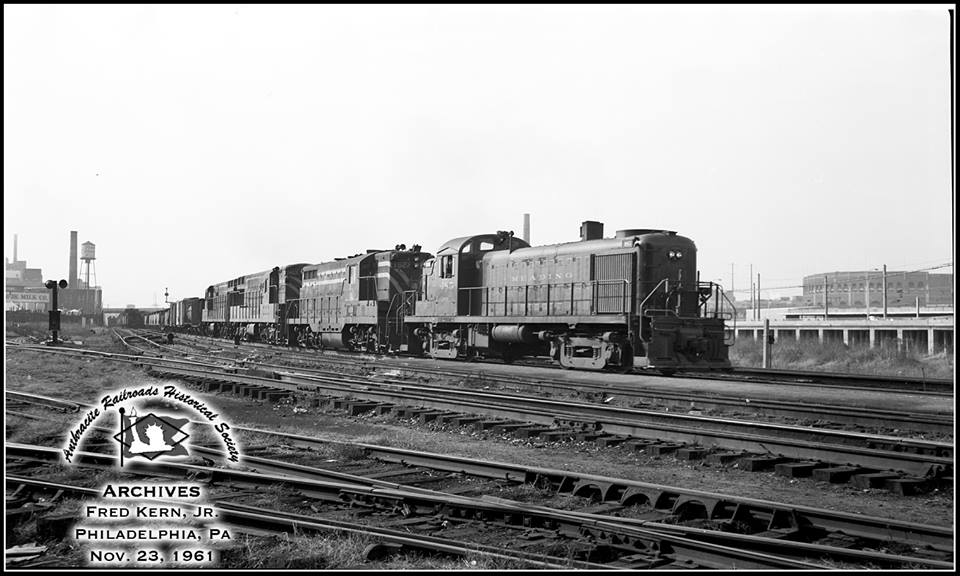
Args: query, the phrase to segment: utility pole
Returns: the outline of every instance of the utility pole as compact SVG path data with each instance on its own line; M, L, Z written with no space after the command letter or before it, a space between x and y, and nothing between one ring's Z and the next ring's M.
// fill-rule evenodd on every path
M731 294L735 294L734 275L734 263L731 263L731 279L730 290Z
M886 319L887 317L887 268L885 263L883 266L883 285L882 289L883 309L883 318Z
M758 272L757 275L756 283L757 289L757 302L756 317L755 319L759 320L761 316L761 312L760 307L761 309L760 286L760 275Z
M828 277L824 275L824 319L826 320L828 317Z
M770 321L769 318L764 319L763 330L762 355L762 366L764 369L769 368L771 355L770 354L771 337L770 328Z
M866 270L865 295L866 318L869 319L870 315L870 272Z
M751 263L750 266L751 293L750 300L751 298L751 319L755 319L755 300L754 296L755 292L755 287L753 281L753 267Z

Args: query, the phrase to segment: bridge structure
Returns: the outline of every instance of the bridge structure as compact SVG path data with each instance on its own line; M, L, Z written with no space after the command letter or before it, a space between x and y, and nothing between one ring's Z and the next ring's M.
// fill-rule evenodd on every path
M954 318L950 316L918 317L887 317L869 316L857 318L847 317L832 318L828 316L817 318L804 317L798 318L769 318L769 334L775 342L805 341L840 342L848 346L895 347L899 351L916 351L928 354L953 351L954 327ZM735 325L728 323L727 330L738 338L762 340L765 320L737 320Z

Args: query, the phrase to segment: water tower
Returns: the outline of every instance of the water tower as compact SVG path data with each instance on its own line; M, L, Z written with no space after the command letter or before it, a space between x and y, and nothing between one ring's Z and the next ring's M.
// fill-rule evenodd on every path
M95 260L95 244L88 241L81 244L81 260L83 261L81 273L84 275L84 283L83 287L90 290L96 284L95 267L93 263ZM90 284L91 269L93 267L94 285Z

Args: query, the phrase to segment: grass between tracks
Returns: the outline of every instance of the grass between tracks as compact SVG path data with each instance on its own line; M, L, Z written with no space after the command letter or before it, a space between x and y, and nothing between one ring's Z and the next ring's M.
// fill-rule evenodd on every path
M943 352L930 356L914 351L899 352L895 349L848 346L840 342L796 342L786 341L772 345L771 368L877 375L951 379L954 373L954 358L952 353ZM762 367L762 342L741 338L730 349L730 359L734 366L747 367Z
M368 548L378 543L378 539L370 535L349 533L336 533L320 535L295 534L267 537L242 537L236 547L221 554L221 561L239 569L318 569L371 570L371 563L366 554ZM481 554L469 554L461 558L442 556L431 556L409 553L376 560L376 568L383 570L505 570L529 568L529 564L509 559L496 558Z

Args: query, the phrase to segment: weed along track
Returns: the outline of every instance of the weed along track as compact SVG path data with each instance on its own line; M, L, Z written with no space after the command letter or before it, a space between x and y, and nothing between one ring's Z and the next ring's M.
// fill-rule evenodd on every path
M187 462L127 463L122 477L201 483L222 523L253 541L283 532L361 542L363 552L339 567L387 567L419 557L437 565L521 568L803 569L842 568L947 569L953 566L953 529L903 520L922 517L923 502L952 505L952 444L944 426L930 441L913 419L941 427L953 417L921 407L898 422L890 412L867 407L843 421L838 406L761 399L751 420L724 415L726 397L709 398L677 414L692 398L674 390L647 394L618 385L584 385L568 397L559 381L487 374L481 387L459 375L433 379L390 366L353 374L346 363L336 375L316 364L296 366L297 359L273 352L269 361L246 352L229 359L214 346L173 345L124 336L128 353L8 346L14 364L40 357L89 369L112 364L152 385L173 384L190 397L234 416L231 426L244 457L239 465L222 465L227 453L209 423L192 416L190 458ZM8 496L16 496L22 526L49 517L61 500L96 497L88 490L118 473L113 429L91 425L85 443L76 448L76 478L64 477L57 434L38 431L74 423L98 396L71 396L64 388L25 386L18 379L7 391L8 419L39 430L22 441L7 442ZM224 562L245 562L236 546L218 549ZM807 507L819 494L842 506ZM781 493L787 499L734 496L747 493ZM876 510L873 514L837 511L845 506ZM370 441L379 437L396 438L401 445ZM564 464L547 466L529 463L542 459ZM796 425L806 420L819 420L817 427Z
M790 563L786 558L865 562L886 566L925 565L942 568L949 559L950 531L808 509L797 511L773 503L745 500L601 477L575 478L556 470L522 470L494 463L463 463L443 456L377 447L362 448L384 459L421 464L416 468L385 468L376 465L374 460L352 463L363 467L363 473L346 473L255 457L248 464L256 473L173 464L127 468L126 473L174 478L191 476L211 485L210 499L236 503L226 511L242 509L245 493L282 486L281 500L312 510L309 521L322 524L329 516L342 520L344 514L388 526L456 535L475 543L481 533L483 543L510 550L511 532L521 531L527 540L526 551L547 555L555 548L579 550L580 560L624 565L623 555L631 557L625 568L673 565L719 568L733 566L810 568L799 561ZM8 466L57 460L57 449L7 443ZM891 531L923 557L865 551L889 547ZM115 456L81 453L80 465L111 469ZM532 490L519 491L525 502L505 498L504 485L517 484L529 478ZM857 535L840 548L818 542L836 540L838 526ZM471 471L437 476L425 473L455 466ZM423 488L424 483L442 483L442 490ZM606 493L594 498L596 488L607 485ZM491 488L500 488L495 499L486 494ZM742 533L728 532L736 523ZM608 546L617 542L619 554ZM484 483L471 482L478 477L488 480ZM641 554L647 557L642 564L636 557ZM518 480L508 481L511 471ZM782 538L769 537L778 531ZM935 562L929 555L944 558ZM500 480L493 471L499 467Z

